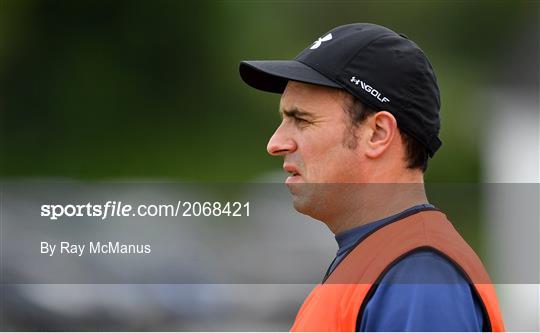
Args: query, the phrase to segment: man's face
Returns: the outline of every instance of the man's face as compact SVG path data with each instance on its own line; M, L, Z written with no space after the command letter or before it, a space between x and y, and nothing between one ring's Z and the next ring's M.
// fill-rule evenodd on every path
M326 87L289 81L280 101L280 110L283 120L268 143L267 150L271 155L284 157L283 169L290 174L286 183L294 197L294 203L297 210L301 211L300 207L310 201L310 205L321 203L314 197L314 192L320 192L322 186L327 190L328 185L311 185L316 184L357 183L362 182L362 166L365 159L362 152L363 146L352 141L362 141L362 124L357 127L352 126L348 114L344 112L346 94L338 90ZM326 201L329 196L324 196Z

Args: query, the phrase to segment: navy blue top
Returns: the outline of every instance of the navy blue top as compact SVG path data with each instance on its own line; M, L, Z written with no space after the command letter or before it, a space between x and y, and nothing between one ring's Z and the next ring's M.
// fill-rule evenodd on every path
M480 301L458 269L450 262L436 252L424 249L408 255L393 265L383 277L368 301L360 318L360 313L357 322L357 331L482 331L483 319L483 314ZM410 208L402 212L386 218L348 230L339 234L335 237L339 247L336 257L328 269L327 275L332 271L359 240L374 230L380 227L422 210L435 208L429 204L422 204Z

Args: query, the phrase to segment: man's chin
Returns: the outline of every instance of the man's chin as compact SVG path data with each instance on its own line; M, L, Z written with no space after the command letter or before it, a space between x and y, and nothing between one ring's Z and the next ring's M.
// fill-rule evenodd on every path
M324 221L330 218L337 202L335 200L343 190L343 186L338 184L306 183L301 183L297 184L287 184L291 193L293 206L298 212L311 217L317 220Z
M312 215L316 207L316 199L314 195L315 191L315 184L297 183L295 184L287 184L288 187L292 196L293 207L299 212L306 215Z
M300 196L296 195L293 194L292 198L292 202L294 209L300 213L307 215L309 215L310 210L310 206L307 201L305 197Z

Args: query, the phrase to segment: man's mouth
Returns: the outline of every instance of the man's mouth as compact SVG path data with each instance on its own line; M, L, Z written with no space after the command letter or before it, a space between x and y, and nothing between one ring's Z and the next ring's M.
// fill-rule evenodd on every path
M283 165L283 170L291 175L285 180L285 184L287 184L298 183L302 181L300 172L299 171L294 165L286 164Z

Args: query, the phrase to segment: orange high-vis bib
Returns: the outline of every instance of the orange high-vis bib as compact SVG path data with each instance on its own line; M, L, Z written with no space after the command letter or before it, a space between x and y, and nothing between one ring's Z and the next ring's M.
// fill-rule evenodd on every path
M316 286L303 303L290 331L355 331L357 326L357 318L361 318L361 314L369 297L369 293L390 267L402 258L413 251L421 249L433 250L450 260L461 272L481 301L485 318L484 329L490 331L504 331L505 329L494 287L480 259L454 228L443 213L435 210L419 212L384 226L371 234L357 245L340 263L323 283Z

